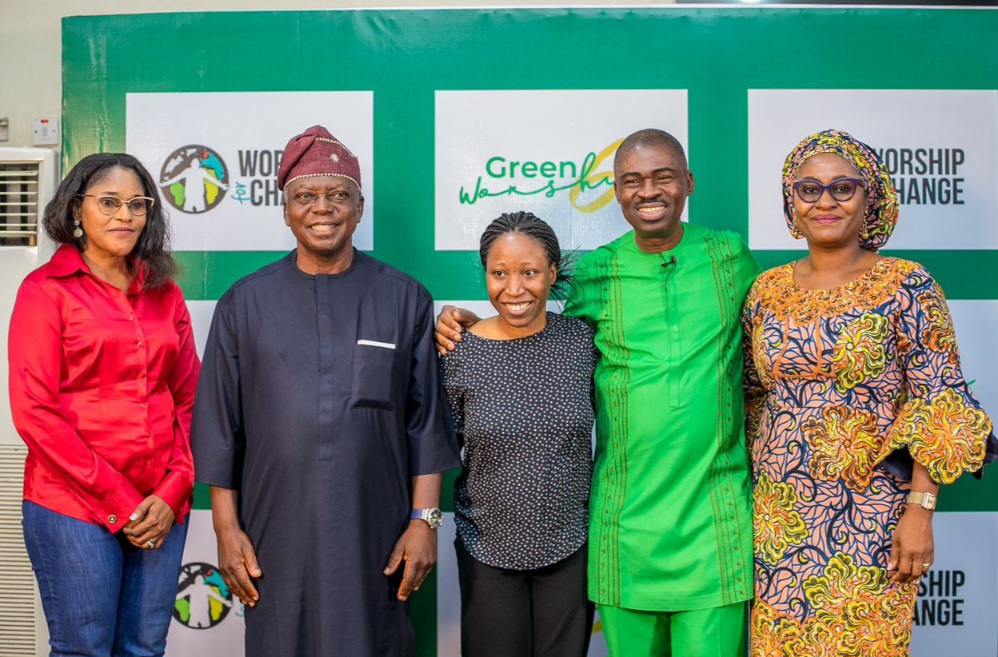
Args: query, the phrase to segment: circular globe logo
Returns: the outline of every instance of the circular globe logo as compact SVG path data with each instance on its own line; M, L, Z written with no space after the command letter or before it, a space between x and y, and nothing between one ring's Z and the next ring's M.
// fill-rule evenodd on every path
M173 611L173 617L182 624L192 629L210 629L223 621L234 605L231 592L224 582L218 569L209 563L193 562L183 565L179 578L177 595Z
M213 208L221 201L228 189L229 176L227 167L218 153L209 147L202 145L188 145L174 150L163 164L160 177L161 190L167 202L175 208L189 214L200 214Z

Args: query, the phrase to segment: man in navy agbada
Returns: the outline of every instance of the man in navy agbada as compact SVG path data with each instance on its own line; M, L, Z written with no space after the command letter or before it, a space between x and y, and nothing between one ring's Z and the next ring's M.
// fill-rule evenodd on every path
M292 253L233 284L216 306L196 398L192 435L197 480L209 485L220 566L226 584L246 605L246 657L410 657L415 646L406 603L435 565L441 471L460 465L456 441L445 425L437 372L431 296L416 280L352 248L352 236L365 208L357 156L324 129L318 125L293 138L284 151L277 182L285 194L284 217L298 244Z

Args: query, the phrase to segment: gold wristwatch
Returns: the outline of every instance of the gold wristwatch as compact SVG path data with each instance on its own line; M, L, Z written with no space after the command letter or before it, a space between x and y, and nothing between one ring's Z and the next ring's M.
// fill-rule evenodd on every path
M908 504L913 505L917 505L928 511L933 511L936 506L937 495L926 492L910 492L907 499Z

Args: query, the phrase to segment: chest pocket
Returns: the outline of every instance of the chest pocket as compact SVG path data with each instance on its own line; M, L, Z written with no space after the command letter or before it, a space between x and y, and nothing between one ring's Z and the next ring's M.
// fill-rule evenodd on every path
M353 357L352 401L355 406L369 407L387 410L394 410L392 391L394 387L396 350L395 344L362 339L357 341Z

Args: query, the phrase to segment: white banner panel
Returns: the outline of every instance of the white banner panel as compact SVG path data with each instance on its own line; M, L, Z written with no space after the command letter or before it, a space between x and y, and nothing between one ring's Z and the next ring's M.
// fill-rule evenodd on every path
M898 189L901 203L901 218L888 246L893 249L998 249L998 94L994 91L905 90L752 90L748 90L749 149L749 246L754 249L804 249L803 242L794 240L786 229L782 213L781 175L785 158L803 137L825 129L842 129L881 152Z
M961 366L966 380L971 383L972 390L992 419L998 418L998 349L996 349L996 330L998 330L998 300L947 300L952 316L959 349ZM991 471L987 476L998 476L998 472Z
M995 610L998 606L998 572L995 568L995 546L998 542L998 513L938 513L934 519L935 561L929 574L921 580L912 639L911 657L970 656L988 657L995 655L998 648L998 625L995 618Z
M241 657L244 653L244 609L241 602L229 591L217 569L217 550L211 519L211 511L191 511L189 529L178 586L177 599L167 641L166 657Z
M457 563L454 542L456 534L453 512L445 512L443 525L438 529L438 553L436 569L438 586L437 601L437 657L461 657L460 640L460 611L461 607Z
M209 332L214 311L216 304L216 300L189 300L186 302L191 318L192 328L194 335L196 347L199 358L204 358L204 349Z
M373 160L373 93L366 91L335 92L129 93L126 97L126 129L127 151L140 159L161 186L160 191L171 217L173 248L178 251L284 251L294 247L295 239L283 220L282 195L275 181L284 146L293 136L314 125L322 125L359 157L366 212L353 237L354 246L364 251L373 249L374 191Z
M668 130L685 146L687 142L687 90L575 90L537 91L509 90L505 91L437 91L435 95L435 242L437 250L477 250L481 233L490 222L504 212L527 210L549 223L558 234L563 250L594 249L629 230L613 197L613 156L620 139L639 129L657 126Z

